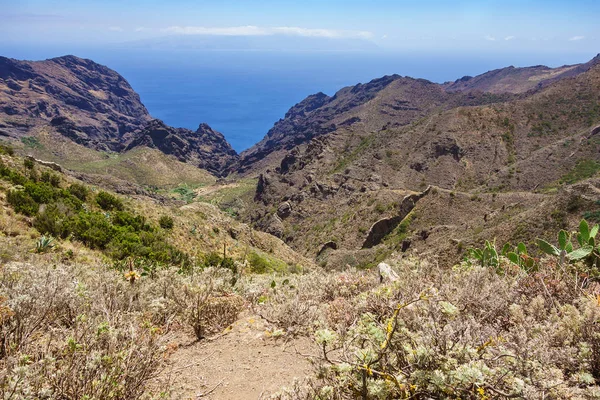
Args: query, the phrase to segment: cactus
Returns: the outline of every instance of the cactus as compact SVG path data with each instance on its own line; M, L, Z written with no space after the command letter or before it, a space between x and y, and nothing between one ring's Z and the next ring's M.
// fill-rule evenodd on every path
M497 268L499 265L499 256L495 246L495 241L491 242L486 240L483 249L475 248L470 250L469 254L471 257L480 261L482 267L492 267Z
M559 263L562 267L566 261L571 262L584 259L592 255L594 249L595 237L598 232L598 226L594 226L591 230L586 221L582 220L580 224L580 230L577 234L577 240L581 247L578 249L574 250L571 238L572 235L564 230L561 230L558 234L558 247L553 245L546 241L538 238L537 241L538 247L546 254L557 256L559 259Z
M589 225L584 218L580 223L579 227L579 231L576 236L578 242L581 247L588 245L594 248L595 246L595 238L598 233L599 229L599 225L595 225L590 229Z
M502 254L505 257L512 263L518 266L522 269L528 272L535 271L537 270L537 264L535 258L528 255L526 247L524 243L520 242L514 249L511 249L511 245L508 243L503 247Z

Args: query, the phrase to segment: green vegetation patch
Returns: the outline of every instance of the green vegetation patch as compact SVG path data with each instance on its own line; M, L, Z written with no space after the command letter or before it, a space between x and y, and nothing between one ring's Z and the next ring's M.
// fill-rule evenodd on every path
M148 222L144 216L126 210L121 199L103 190L87 202L90 197L89 190L83 185L73 184L64 189L60 187L61 180L56 174L42 173L40 177L35 170L29 170L26 176L0 162L0 178L15 184L14 188L7 191L7 201L17 213L33 217L33 226L42 234L64 239L71 238L81 242L89 248L100 250L115 260L121 260L130 257L137 257L167 264L185 267L190 265L190 256L166 242L167 231L174 225L172 220L162 219L160 224L163 229Z
M26 136L21 138L21 142L25 145L26 148L37 149L41 149L44 147L40 142L38 138L31 136Z
M287 272L288 267L287 264L282 261L261 253L255 252L251 252L248 256L248 261L250 268L253 273L262 274L275 272L280 273Z
M585 179L593 177L600 169L600 163L593 160L580 160L576 165L571 171L566 174L560 179L560 183L572 184Z

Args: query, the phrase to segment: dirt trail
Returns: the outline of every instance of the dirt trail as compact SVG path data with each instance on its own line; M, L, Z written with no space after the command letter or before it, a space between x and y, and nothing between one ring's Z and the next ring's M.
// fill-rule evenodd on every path
M163 386L168 382L171 389L171 399L244 400L266 398L283 387L292 385L295 378L302 378L310 372L310 365L307 359L298 353L306 354L312 352L311 341L306 338L288 340L271 338L266 331L268 324L259 317L246 315L234 323L231 329L215 340L196 343L189 336L175 341L179 347L169 358L169 366L158 380L158 385Z

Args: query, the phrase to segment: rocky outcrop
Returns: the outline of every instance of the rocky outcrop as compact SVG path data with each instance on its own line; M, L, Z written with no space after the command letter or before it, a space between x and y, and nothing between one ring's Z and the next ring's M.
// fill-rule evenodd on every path
M238 161L238 155L231 147L222 134L214 130L206 124L201 124L196 131L180 128L173 128L156 119L152 121L143 129L132 134L132 138L127 145L126 151L139 146L145 146L158 149L164 153L175 156L179 161L191 163L220 177L226 176L230 170L231 166Z
M398 74L373 80L365 84L360 84L342 89L332 97L320 92L310 96L294 106L287 112L284 118L277 122L261 141L241 154L241 158L238 167L238 172L242 173L246 172L262 161L270 154L281 151L288 151L297 146L308 142L312 139L337 130L337 125L332 122L334 118L371 100L382 90L394 81L401 78ZM340 122L340 126L346 126L358 122L361 118L353 117Z
M0 57L0 125L4 136L19 138L27 134L35 126L45 126L79 144L99 150L126 151L141 146L155 148L180 160L206 170L219 177L227 175L231 168L238 160L238 156L221 133L215 131L206 124L201 124L196 131L169 127L161 121L152 119L139 97L123 77L116 72L92 61L72 56L66 56L48 60L32 62Z
M58 164L54 162L49 162L41 160L39 160L31 156L29 156L25 157L30 160L43 166L48 167L58 172L63 172L63 171L62 167Z
M394 216L394 217L382 219L374 223L370 229L366 238L362 246L362 249L371 248L377 245L400 224L413 209L418 201L429 193L432 187L428 187L423 193L413 194L404 197L400 205L398 215Z

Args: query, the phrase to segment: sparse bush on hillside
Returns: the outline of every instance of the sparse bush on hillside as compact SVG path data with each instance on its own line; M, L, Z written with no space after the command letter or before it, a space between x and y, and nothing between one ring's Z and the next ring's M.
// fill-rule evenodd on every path
M159 224L161 228L169 230L173 228L174 226L174 221L172 217L166 215L162 215L159 220Z
M14 151L13 147L4 144L0 144L0 155L7 155L12 156L14 155Z
M216 267L225 268L231 270L235 274L239 271L235 262L232 258L228 257L223 257L220 253L216 252L211 252L204 255L203 259L204 267Z
M120 211L124 209L124 206L121 200L115 196L109 193L104 191L100 191L96 197L96 202L102 210L109 211L116 210Z
M155 232L156 228L147 222L144 216L125 211L122 201L110 193L100 192L94 200L105 213L96 211L84 202L88 197L89 189L82 184L72 184L66 189L59 188L60 178L52 179L53 175L44 176L39 182L27 178L0 163L0 176L14 183L22 183L23 189L8 190L7 201L17 212L34 218L33 225L40 233L63 239L71 237L85 244L89 248L102 250L115 259L123 259L131 256L140 257L167 264L177 265L182 268L187 268L191 265L190 256L165 242L165 236ZM163 225L167 226L169 217L163 220Z
M197 339L201 340L209 334L218 332L234 322L243 306L243 299L238 295L231 293L231 287L228 282L233 278L228 270L209 268L202 273L201 277L196 277L185 282L182 288L171 291L168 296L175 303L178 315L192 328Z

